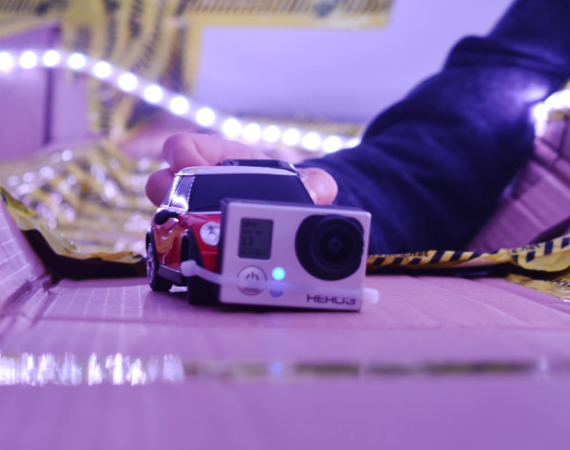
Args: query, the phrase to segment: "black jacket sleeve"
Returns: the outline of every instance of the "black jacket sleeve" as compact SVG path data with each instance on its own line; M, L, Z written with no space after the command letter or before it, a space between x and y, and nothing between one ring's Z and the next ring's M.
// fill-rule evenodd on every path
M357 206L372 212L373 217L370 247L370 253L408 252L431 249L463 249L492 212L503 190L532 153L534 129L531 111L534 104L562 86L570 76L570 0L517 0L490 34L485 38L469 37L459 42L452 51L442 71L418 86L406 98L377 117L368 128L358 148L340 151L322 158L306 161L303 165L323 168L333 175L340 187L335 204Z

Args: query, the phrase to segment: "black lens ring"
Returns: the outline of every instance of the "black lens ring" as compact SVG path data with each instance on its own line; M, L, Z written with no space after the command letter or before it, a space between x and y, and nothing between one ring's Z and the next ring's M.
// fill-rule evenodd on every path
M364 248L363 233L362 227L358 221L352 218L336 215L314 215L306 218L301 224L297 232L295 243L298 260L306 271L317 278L329 281L333 281L346 278L353 274L359 269ZM327 255L322 250L322 238L328 233L334 232L335 228L343 232L352 245L348 254L339 261L327 260Z

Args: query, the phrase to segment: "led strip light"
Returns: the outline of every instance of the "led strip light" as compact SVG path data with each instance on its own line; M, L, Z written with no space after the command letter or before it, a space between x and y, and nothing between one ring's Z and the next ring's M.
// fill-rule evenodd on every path
M51 68L62 67L91 76L110 84L127 94L132 95L205 128L221 134L228 138L241 141L253 145L262 145L269 146L279 144L293 148L301 148L308 152L318 152L332 153L344 148L351 148L360 144L360 139L292 128L285 128L275 124L263 125L253 122L248 122L216 110L139 77L135 74L118 68L106 61L94 59L80 53L70 53L52 49L43 51L26 50L22 51L0 51L0 75L9 73L16 69ZM537 135L542 135L549 117L552 112L570 109L570 89L565 89L555 93L534 107L533 112Z
M52 49L40 51L30 50L8 52L10 51L0 51L0 74L6 74L19 69L27 70L37 68L65 68L94 77L107 83L126 93L137 97L150 104L155 105L173 114L193 122L206 129L214 131L234 140L239 140L252 145L263 145L268 146L279 144L293 148L301 148L308 152L319 152L332 153L344 148L351 148L359 144L360 139L336 135L329 135L313 131L302 130L297 128L285 128L274 124L264 125L253 122L248 122L221 112L141 78L134 73L120 69L105 61L94 59L80 53L70 53Z

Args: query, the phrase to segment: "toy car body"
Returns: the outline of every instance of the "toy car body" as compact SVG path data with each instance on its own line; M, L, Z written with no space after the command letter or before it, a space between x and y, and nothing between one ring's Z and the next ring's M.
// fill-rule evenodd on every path
M230 160L214 167L193 167L184 169L177 174L164 200L154 215L146 238L147 260L147 275L151 288L156 291L167 291L174 285L188 285L188 297L190 301L207 300L211 295L211 284L196 277L183 277L180 266L182 261L195 260L199 266L211 271L218 271L218 249L221 219L220 202L225 198L282 202L313 203L298 174L291 165L277 161Z

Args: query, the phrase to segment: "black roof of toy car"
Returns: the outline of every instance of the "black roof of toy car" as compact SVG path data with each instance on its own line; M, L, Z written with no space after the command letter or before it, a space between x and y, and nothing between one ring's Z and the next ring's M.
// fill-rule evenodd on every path
M250 159L227 159L218 164L218 166L238 166L273 168L286 170L297 173L295 167L291 164L284 161L278 160L272 160Z

